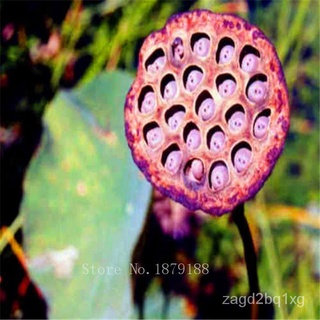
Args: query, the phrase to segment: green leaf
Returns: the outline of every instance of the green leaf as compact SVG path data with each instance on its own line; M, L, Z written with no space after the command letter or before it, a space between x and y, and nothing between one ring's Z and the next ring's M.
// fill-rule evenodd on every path
M25 221L25 241L30 271L33 278L40 286L48 300L50 308L50 318L129 318L132 314L130 279L130 269L131 253L143 223L151 192L151 187L141 176L133 163L124 135L123 107L126 93L132 81L131 77L124 73L116 72L103 74L87 85L74 91L60 93L47 110L44 118L45 128L40 149L31 164L25 182L25 194L22 211Z

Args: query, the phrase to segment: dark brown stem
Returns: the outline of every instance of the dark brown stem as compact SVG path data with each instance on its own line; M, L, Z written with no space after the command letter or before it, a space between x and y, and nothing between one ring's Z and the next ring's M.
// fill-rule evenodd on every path
M232 218L238 229L243 243L244 249L244 253L246 265L249 284L250 294L256 293L260 292L257 270L257 259L252 238L252 237L248 223L244 213L244 204L241 204L235 208L232 212Z

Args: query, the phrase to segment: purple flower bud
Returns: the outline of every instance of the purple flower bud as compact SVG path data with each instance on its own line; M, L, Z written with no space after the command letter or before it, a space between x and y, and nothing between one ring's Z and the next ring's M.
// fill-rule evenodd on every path
M230 45L226 45L221 49L219 59L219 63L224 64L230 62L233 56L234 52L234 47Z
M186 89L191 92L195 90L197 88L203 77L203 73L197 70L193 70L189 73L186 84Z
M175 113L168 119L168 124L171 130L176 130L180 125L183 120L185 113L184 111L179 111Z
M221 131L216 131L212 136L210 142L210 150L215 151L213 152L218 152L224 147L225 141L225 134Z
M227 167L225 165L219 164L212 170L211 175L211 184L213 189L217 191L218 190L220 190L224 188L228 182L229 178L229 175Z
M165 168L170 172L173 174L177 172L180 166L182 157L182 152L177 150L176 151L172 151L168 156L165 163Z
M163 55L162 57L158 57L153 63L149 65L147 69L148 71L149 72L155 74L162 69L163 69L164 65L165 65L166 59Z
M244 128L245 124L245 114L241 111L237 111L233 113L228 122L229 129L233 132L235 132L235 133L240 131Z
M204 174L204 169L202 161L198 159L196 159L192 161L190 171L191 178L193 177L195 180L200 181L202 178Z
M208 55L210 48L210 40L207 38L204 37L197 40L194 45L194 53L200 57L204 57Z
M146 137L147 143L149 147L153 149L157 147L162 141L163 138L161 129L159 127L155 127L147 132Z
M200 146L201 140L201 136L199 130L195 129L192 129L189 133L186 141L187 145L190 150L194 150L198 148Z
M224 98L231 96L235 91L236 87L236 85L235 81L230 79L227 79L223 81L218 87L219 94Z
M253 102L255 103L259 103L263 102L266 97L267 93L267 88L265 82L259 81L261 80L256 80L249 86L248 91L248 99Z
M240 148L236 153L234 159L234 165L236 169L239 173L242 172L247 169L251 160L251 157L252 153L249 149L245 148Z
M150 113L153 111L154 111L156 104L156 100L155 93L151 91L145 94L141 107L141 112L144 113Z
M168 82L165 87L164 90L164 99L170 99L174 97L176 95L177 91L177 85L176 81L172 80L173 81Z
M209 120L214 114L215 110L215 104L213 99L211 98L206 98L201 104L199 108L199 115L202 120L205 121Z
M259 116L255 122L254 127L254 136L257 138L262 138L267 132L267 130L269 122L269 117L264 116Z
M256 71L257 68L259 63L259 58L255 55L251 53L250 53L246 55L245 56L242 61L241 66L242 70L246 72L251 73L255 71Z

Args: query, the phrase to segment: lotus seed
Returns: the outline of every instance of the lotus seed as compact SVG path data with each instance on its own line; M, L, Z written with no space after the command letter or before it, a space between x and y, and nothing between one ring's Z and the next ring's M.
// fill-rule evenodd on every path
M254 125L254 136L257 138L262 138L267 132L267 130L269 122L269 117L263 116L259 116L261 117L258 117Z
M236 85L235 81L230 79L227 79L223 81L218 87L219 94L224 98L231 96L235 91L236 87Z
M252 72L256 71L257 67L258 67L259 59L257 56L251 53L250 53L246 55L245 56L242 61L241 66L242 70L246 72L252 73Z
M162 133L160 128L159 127L155 127L147 132L146 137L148 146L153 149L157 147L161 142L163 137L162 138Z
M180 166L182 157L182 152L177 150L175 151L173 151L169 154L165 163L165 168L170 172L173 174L177 172Z
M252 153L249 149L245 148L240 148L236 153L234 159L234 165L236 169L239 173L244 171L244 170L248 168L251 159L251 155Z
M194 53L200 57L204 57L208 55L210 47L210 41L208 38L202 37L195 42L194 47Z
M182 39L178 37L177 39L176 37L172 45L173 52L173 56L175 60L182 60L184 55L184 50L183 43Z
M234 52L234 47L230 45L225 45L221 50L219 58L219 63L223 64L228 63L232 59Z
M245 114L241 111L237 111L233 113L228 122L229 129L233 132L238 132L242 130L245 124Z
M192 129L189 133L187 137L186 143L187 143L188 148L192 150L196 149L200 146L201 140L201 138L199 130L195 129Z
M153 63L148 66L148 72L156 74L154 73L156 73L161 70L164 66L166 61L166 59L163 55L162 57L158 57Z
M193 70L189 73L186 84L186 89L191 92L195 90L197 88L203 77L203 73L197 70Z
M152 91L148 92L147 92L143 100L141 107L141 112L144 113L148 113L152 112L155 108L156 104L156 100L154 92L150 92Z
M221 165L218 165L212 170L211 175L211 183L214 190L219 190L223 189L226 185L229 179L229 176L227 167L225 165L219 164Z
M212 136L210 142L210 150L215 151L213 152L218 152L224 147L225 141L225 134L221 131L216 131Z
M194 159L191 164L190 173L191 179L193 178L198 181L200 181L202 178L204 174L204 169L202 161L198 160L200 159Z
M173 81L168 82L165 87L164 90L164 99L167 99L165 100L172 98L176 95L177 91L177 86L176 81L172 80Z
M266 96L267 92L267 88L265 83L259 80L256 80L249 86L248 91L248 96L249 100L255 103L259 103L263 102Z
M168 119L168 124L171 130L176 130L180 125L184 117L185 113L184 111L179 111L174 114Z
M213 99L211 98L206 98L201 104L199 108L199 115L202 120L205 121L209 120L214 114L215 110L215 104Z

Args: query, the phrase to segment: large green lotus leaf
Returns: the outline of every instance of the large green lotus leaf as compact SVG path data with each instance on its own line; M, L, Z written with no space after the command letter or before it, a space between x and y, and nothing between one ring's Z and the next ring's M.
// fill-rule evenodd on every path
M25 183L25 194L22 211L25 222L25 242L31 275L45 294L50 307L49 318L127 318L132 316L130 277L130 260L132 251L142 226L150 197L151 187L141 176L133 163L124 135L123 109L125 96L132 81L131 77L125 73L116 72L103 74L89 84L74 91L60 93L48 108L44 117L45 129L40 147L29 168Z

